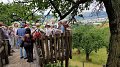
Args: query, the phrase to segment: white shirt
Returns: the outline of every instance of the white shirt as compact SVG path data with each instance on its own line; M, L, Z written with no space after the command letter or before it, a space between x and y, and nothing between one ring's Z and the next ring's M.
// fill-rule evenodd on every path
M46 28L45 30L46 36L48 36L52 35L52 29L50 28Z
M14 28L13 31L14 29L14 34L16 37L16 35L18 28Z

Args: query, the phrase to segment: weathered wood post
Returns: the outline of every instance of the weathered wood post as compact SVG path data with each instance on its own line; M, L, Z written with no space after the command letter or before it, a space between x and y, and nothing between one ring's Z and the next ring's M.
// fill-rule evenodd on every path
M65 67L69 67L69 49L68 36L66 31L65 34L65 43L66 51L65 56L66 54L65 59Z
M48 63L50 58L49 55L50 55L49 52L48 40L48 38L49 37L45 36L45 40L46 50L46 63Z
M45 57L45 53L44 49L45 51L44 46L44 41L45 40L41 39L41 45L40 43L42 54L42 56L41 61L42 59L41 63L41 67L44 67Z
M3 43L4 49L4 54L5 64L8 64L9 63L8 56L8 42L10 41L6 40L4 42L6 43Z
M4 47L2 46L0 46L0 67L3 67L3 61L2 60L3 54L2 54L4 50Z
M71 31L67 32L69 33L69 56L71 60L72 58L72 35Z
M50 35L50 47L51 59L52 64L53 62L53 42L52 35Z
M54 52L55 62L57 62L57 46L56 39L56 35L54 35Z
M64 44L65 46L63 39L63 32L61 35L61 52L62 56L61 63L61 67L63 67L63 63L64 57Z
M83 63L83 67L84 67L84 61Z

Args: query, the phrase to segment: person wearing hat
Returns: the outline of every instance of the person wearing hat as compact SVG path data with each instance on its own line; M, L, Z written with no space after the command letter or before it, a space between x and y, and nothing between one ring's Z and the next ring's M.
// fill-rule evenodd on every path
M24 23L22 23L20 24L20 28L19 27L16 34L18 38L17 40L17 46L20 46L20 57L21 59L24 58L25 59L27 58L25 49L23 48L23 41L22 41L22 38L24 37L25 33ZM24 52L23 51L24 51ZM24 53L24 54L23 54Z

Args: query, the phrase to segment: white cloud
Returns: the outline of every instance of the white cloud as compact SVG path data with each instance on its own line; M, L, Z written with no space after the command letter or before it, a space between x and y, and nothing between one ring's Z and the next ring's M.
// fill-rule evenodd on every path
M90 3L90 9L88 10L83 10L83 12L92 12L94 8L99 9L99 6L95 7L98 3L99 2L94 1L91 5ZM103 11L107 11L106 10L104 6Z
M6 3L10 3L14 1L12 0L0 0L0 2Z

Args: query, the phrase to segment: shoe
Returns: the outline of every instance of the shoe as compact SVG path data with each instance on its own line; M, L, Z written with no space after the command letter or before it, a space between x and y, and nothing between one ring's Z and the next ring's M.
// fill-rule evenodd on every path
M11 50L12 53L16 51L12 50Z
M28 60L26 61L30 63L30 60Z
M33 62L33 60L30 60L30 62Z
M26 58L28 57L24 58L24 59L28 59Z
M14 56L11 54L9 54L9 56Z
M20 57L21 60L23 57Z

